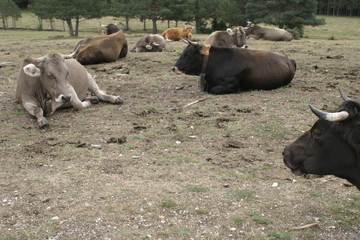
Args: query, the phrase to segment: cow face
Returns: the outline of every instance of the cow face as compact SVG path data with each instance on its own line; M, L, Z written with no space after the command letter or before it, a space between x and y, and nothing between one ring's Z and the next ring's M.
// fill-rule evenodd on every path
M346 179L355 185L360 189L360 160L359 156L360 152L360 123L359 118L360 102L349 100L343 103L335 113L327 114L313 107L310 108L320 119L314 124L310 131L306 132L294 142L285 148L284 153L284 164L296 175L308 174L327 175L334 175Z
M60 103L64 103L70 101L71 96L64 93L64 89L67 89L67 84L66 79L69 73L69 71L65 63L65 59L69 58L69 56L62 55L58 54L51 54L44 57L38 58L29 58L25 60L28 64L23 67L24 73L33 78L39 78L41 86L47 94L49 99L50 99L54 102Z
M191 75L199 75L201 72L203 60L203 56L204 56L201 51L202 50L202 46L196 43L186 40L186 42L188 45L183 51L181 55L175 64L175 67L180 71L186 74Z
M237 47L246 48L248 47L246 43L246 34L244 30L241 26L237 26L239 27L235 27L231 30L234 32L234 42Z

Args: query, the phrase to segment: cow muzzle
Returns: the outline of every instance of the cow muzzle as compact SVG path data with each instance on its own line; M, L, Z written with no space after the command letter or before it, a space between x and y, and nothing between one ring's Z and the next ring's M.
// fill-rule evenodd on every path
M60 94L55 100L56 102L61 103L65 103L70 102L71 98L71 94L70 96L66 96L62 94Z
M181 74L182 72L177 68L179 67L173 66L171 70L173 72L177 74Z
M288 167L294 175L299 176L306 174L305 171L302 170L301 167L294 166L298 164L294 164L293 161L293 154L289 148L290 147L286 147L283 152L283 161L287 168Z

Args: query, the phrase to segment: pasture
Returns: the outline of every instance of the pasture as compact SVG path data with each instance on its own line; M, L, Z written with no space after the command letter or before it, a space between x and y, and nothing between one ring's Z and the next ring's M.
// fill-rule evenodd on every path
M359 66L360 39L359 18L326 17L327 25L305 28L305 38L288 42L274 42L248 39L249 48L276 51L287 55L298 63L296 74L290 85L271 91L255 91L216 96L198 91L198 77L174 74L170 69L186 45L181 42L168 42L164 53L128 53L127 57L112 63L85 66L101 88L111 94L118 95L124 99L124 105L101 103L81 111L66 109L58 111L49 118L50 128L39 130L35 120L15 100L16 77L23 59L28 56L38 57L53 52L70 54L79 40L99 33L98 19L81 22L82 31L79 38L69 38L67 32L0 30L0 62L11 62L0 69L0 239L9 240L22 239L115 239L321 239L357 239L360 234L360 192L344 180L330 176L323 177L315 176L299 177L294 175L283 165L282 152L284 147L310 128L317 118L308 108L308 104L327 110L334 110L342 101L337 88L341 88L350 98L360 99ZM133 23L135 30L125 33L130 49L144 33L140 32L142 25ZM17 25L28 27L29 16ZM204 40L208 35L194 34L194 38ZM113 19L107 18L100 21L107 23ZM198 99L202 101L187 106ZM160 24L162 31L167 26Z

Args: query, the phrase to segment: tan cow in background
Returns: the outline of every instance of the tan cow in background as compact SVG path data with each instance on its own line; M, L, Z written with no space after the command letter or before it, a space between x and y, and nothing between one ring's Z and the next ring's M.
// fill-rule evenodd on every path
M169 28L165 30L162 34L162 35L166 41L178 41L181 39L186 39L191 40L192 38L192 32L195 30L191 27L178 27L174 28Z
M293 34L283 29L278 28L266 27L257 25L249 21L246 23L248 23L247 27L245 29L246 35L250 36L257 40L262 39L262 40L279 41L290 41L294 38Z
M211 45L211 46L228 47L240 47L247 48L246 39L246 34L244 30L241 26L236 26L238 27L229 28L225 31L218 31L212 32L204 42L204 44Z

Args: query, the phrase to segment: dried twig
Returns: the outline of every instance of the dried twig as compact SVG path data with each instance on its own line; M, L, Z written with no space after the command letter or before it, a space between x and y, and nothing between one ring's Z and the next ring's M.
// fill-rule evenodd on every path
M301 226L297 227L293 227L289 229L291 230L301 230L312 227L319 225L319 223L317 222L309 224L308 224Z
M187 107L192 105L198 103L207 99L207 97L204 97L204 98L191 102L185 105L184 107Z
M10 62L1 62L0 65L0 67L7 66L5 65L9 65L12 63Z

